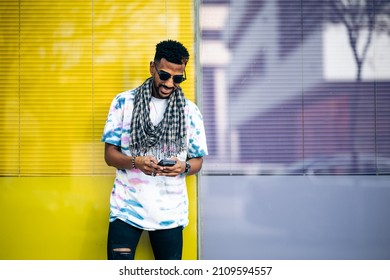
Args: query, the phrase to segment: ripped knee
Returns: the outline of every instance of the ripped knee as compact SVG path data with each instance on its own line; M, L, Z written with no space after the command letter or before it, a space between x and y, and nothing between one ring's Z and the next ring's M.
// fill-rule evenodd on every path
M114 248L113 251L116 252L120 252L125 254L127 253L131 253L131 249L129 248Z
M125 245L121 245L123 246L113 246L111 250L112 259L117 260L130 260L134 259L134 254L133 250Z

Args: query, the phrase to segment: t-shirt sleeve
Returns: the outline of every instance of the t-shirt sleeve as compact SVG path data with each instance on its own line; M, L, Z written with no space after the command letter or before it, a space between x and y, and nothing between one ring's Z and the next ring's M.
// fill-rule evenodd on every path
M188 125L189 127L188 132L189 136L188 157L191 158L198 157L202 157L208 154L206 137L204 125L203 121L203 117L198 107L193 103L189 101L189 113L188 117L189 121Z
M117 95L113 100L111 104L101 140L104 142L117 146L121 146L121 138L123 126L123 115L125 104L125 99L122 95Z

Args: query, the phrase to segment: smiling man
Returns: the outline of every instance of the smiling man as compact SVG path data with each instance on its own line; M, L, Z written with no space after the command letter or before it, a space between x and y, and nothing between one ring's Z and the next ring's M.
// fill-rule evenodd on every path
M189 58L188 50L178 41L166 40L157 44L154 60L150 62L150 76L140 87L118 94L112 102L104 130L102 140L105 144L105 160L108 165L117 168L116 176L110 200L110 219L107 249L108 259L134 259L136 248L143 230L148 231L155 259L182 259L183 238L182 230L188 223L188 199L185 177L199 172L203 162L203 156L207 155L207 147L202 115L196 105L185 97L180 86L186 79L185 68Z

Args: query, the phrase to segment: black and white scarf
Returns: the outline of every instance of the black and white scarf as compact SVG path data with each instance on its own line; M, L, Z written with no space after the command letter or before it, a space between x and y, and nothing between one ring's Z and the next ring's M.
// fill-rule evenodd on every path
M154 126L150 118L150 104L152 95L153 79L149 77L141 86L136 89L131 126L129 144L130 152L132 156L142 156L152 153L157 159L168 158L175 156L186 149L186 136L184 108L185 104L185 97L180 87L173 91L169 98L167 106L162 120L158 125Z

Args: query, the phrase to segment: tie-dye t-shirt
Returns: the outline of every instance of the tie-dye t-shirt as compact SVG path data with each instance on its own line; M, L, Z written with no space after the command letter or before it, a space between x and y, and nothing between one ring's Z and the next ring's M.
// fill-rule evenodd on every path
M172 177L158 176L154 177L146 175L138 169L116 170L116 176L110 199L110 222L119 219L136 227L147 230L166 229L181 226L185 227L188 223L188 198L186 186L185 175L180 175L176 177ZM121 152L130 156L129 146L130 124L132 119L133 103L135 91L129 90L116 96L112 102L101 141L117 146L121 148ZM188 150L176 156L181 160L185 161L188 155L189 158L200 157L207 155L207 149L205 132L201 113L196 105L186 98L185 114L186 118L187 140Z

